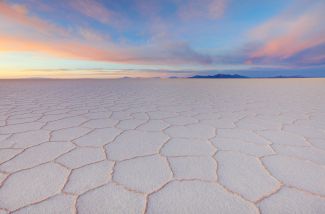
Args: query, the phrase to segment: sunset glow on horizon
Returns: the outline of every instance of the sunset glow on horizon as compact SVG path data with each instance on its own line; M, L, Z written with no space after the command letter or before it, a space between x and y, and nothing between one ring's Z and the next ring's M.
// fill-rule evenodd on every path
M222 73L240 74L259 77L281 75L298 75L316 77L325 77L325 24L325 2L321 0L294 0L284 1L280 0L268 1L249 0L244 2L229 0L122 0L118 1L104 0L70 0L66 1L34 0L0 0L0 78L105 78L136 77L185 77L198 74L203 75Z

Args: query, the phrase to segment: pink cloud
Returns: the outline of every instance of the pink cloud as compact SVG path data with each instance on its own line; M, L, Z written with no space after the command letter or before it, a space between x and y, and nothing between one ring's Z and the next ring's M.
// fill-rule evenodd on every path
M1 16L8 19L12 22L14 22L21 25L33 28L33 29L46 34L50 34L54 32L57 34L65 35L67 32L66 30L55 25L38 18L30 14L28 10L25 6L18 4L14 4L12 5L4 1L0 1L0 18Z
M117 27L121 27L121 25L125 25L127 22L121 15L114 11L109 9L99 1L97 0L72 0L74 1L69 1L71 8L77 11L81 14L88 17L92 18L92 19L102 23L105 24L113 25Z
M313 5L297 15L293 13L285 13L270 20L257 27L250 32L251 37L256 41L262 44L251 53L249 60L253 61L257 59L272 60L276 59L281 60L285 60L305 50L325 44L325 25L322 23L325 19L325 4L321 2L317 4ZM316 59L318 57L314 56L312 57Z

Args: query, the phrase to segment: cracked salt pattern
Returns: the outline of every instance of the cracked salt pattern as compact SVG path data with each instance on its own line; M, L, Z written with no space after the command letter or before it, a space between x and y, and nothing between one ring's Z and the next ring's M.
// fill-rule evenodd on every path
M0 213L170 213L282 213L325 213L325 79L227 80L128 80L121 80L16 80L0 81Z

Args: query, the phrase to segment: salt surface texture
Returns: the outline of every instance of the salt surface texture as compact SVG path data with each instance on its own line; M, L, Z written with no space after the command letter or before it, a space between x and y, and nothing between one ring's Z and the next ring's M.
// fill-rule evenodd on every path
M153 79L141 80L124 79L120 80L16 80L0 81L0 213L115 213L229 213L325 213L325 79L251 79L229 80L176 79L162 80Z

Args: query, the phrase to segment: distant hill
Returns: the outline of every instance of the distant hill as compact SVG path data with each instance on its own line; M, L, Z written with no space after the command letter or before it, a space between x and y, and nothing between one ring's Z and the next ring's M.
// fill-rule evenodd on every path
M236 74L218 74L214 75L196 75L188 78L197 78L214 79L232 79L245 78L249 78L249 77Z
M308 78L306 77L297 75L291 76L284 76L280 75L280 76L266 77L269 78Z
M262 77L254 77L244 76L237 74L216 74L214 75L197 75L189 77L187 78L202 79L236 79L255 78L259 79L260 78L295 78L309 78L305 76L293 75L289 76L281 75L276 76ZM173 78L178 78L176 77L170 77Z

